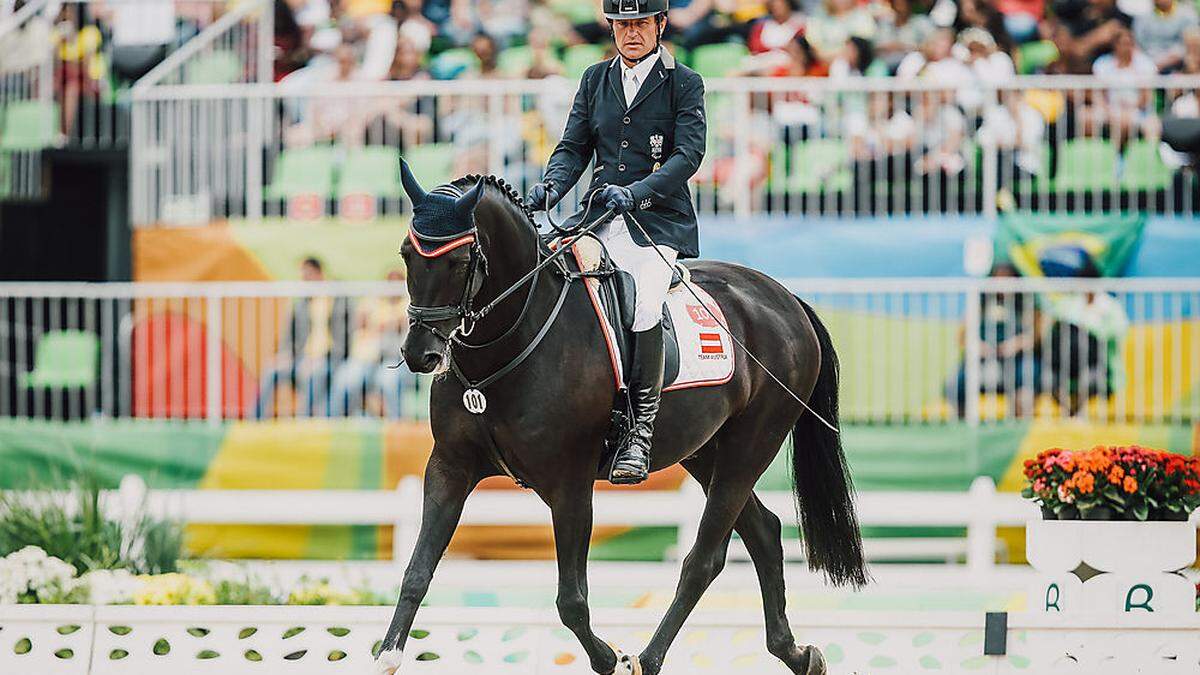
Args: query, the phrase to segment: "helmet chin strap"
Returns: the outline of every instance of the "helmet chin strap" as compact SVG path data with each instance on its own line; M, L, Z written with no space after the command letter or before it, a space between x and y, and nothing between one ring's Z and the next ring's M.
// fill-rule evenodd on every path
M619 44L616 45L616 48L621 57L636 64L641 62L653 55L657 53L661 45L662 23L662 13L655 15L656 27L656 38L654 47L640 57L636 58L628 57L622 52Z

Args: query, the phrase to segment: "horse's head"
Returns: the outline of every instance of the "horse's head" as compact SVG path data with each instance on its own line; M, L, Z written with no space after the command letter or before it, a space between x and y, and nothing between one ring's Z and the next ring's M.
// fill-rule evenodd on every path
M473 298L483 283L485 263L479 247L474 211L483 191L483 180L464 191L454 184L443 185L426 194L402 160L402 182L414 209L408 235L399 249L407 268L407 283L410 300L410 327L402 349L406 364L414 372L426 373L443 370L447 367L450 336L461 324Z

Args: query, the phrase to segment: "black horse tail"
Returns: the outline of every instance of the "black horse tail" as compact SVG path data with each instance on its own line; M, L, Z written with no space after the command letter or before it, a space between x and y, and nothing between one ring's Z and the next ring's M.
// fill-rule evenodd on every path
M792 441L792 464L794 492L809 569L823 571L831 584L863 587L869 580L858 521L855 510L852 481L845 458L839 433L832 430L810 412L804 411L794 426ZM807 314L819 341L821 360L817 381L808 403L812 410L838 428L838 391L839 369L837 356L827 329L810 306L797 297Z

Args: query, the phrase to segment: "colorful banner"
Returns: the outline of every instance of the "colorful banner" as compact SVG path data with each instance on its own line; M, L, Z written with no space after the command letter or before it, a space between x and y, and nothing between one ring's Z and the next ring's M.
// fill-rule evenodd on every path
M995 235L996 259L1010 261L1026 276L1076 276L1071 274L1055 274L1048 268L1052 265L1063 267L1071 266L1071 253L1076 251L1084 253L1093 261L1102 276L1121 276L1138 245L1146 225L1146 216L1142 214L1099 214L1089 215L1010 212L1000 217Z

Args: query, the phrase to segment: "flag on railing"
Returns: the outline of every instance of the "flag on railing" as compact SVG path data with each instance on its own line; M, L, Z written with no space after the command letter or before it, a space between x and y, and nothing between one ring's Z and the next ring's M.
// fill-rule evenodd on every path
M1120 276L1137 247L1145 227L1146 217L1141 214L1110 214L1078 215L1038 214L1027 212L1005 213L999 220L995 238L996 260L1011 262L1025 276L1079 276L1089 257L1102 277ZM1077 268L1074 274L1070 273L1072 268Z

